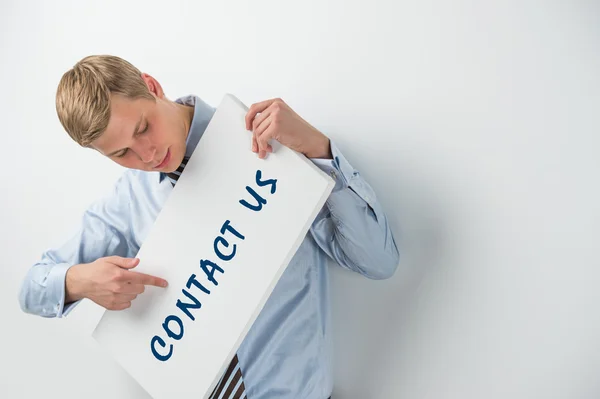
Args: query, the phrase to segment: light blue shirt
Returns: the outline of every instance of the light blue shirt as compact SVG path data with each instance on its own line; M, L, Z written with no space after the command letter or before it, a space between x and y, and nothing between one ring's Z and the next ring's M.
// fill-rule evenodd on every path
M332 354L327 257L331 258L341 266L373 279L390 278L399 263L399 253L385 215L372 189L331 142L333 160L311 159L314 163L335 179L336 185L306 236L238 350L240 364L248 399L292 398L326 399L332 393ZM46 317L63 317L79 303L65 304L65 274L72 265L92 262L99 258L113 255L135 257L173 187L163 173L127 169L115 185L113 192L105 198L94 203L85 211L79 231L60 247L43 253L40 261L32 266L24 279L19 298L21 308L26 312ZM194 114L186 144L186 155L191 155L216 110L195 96L188 96L175 101L195 107Z

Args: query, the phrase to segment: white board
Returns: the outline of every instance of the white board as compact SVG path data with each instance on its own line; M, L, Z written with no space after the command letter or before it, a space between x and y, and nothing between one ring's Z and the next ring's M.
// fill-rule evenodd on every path
M208 397L240 345L334 186L333 180L304 156L273 141L274 152L262 161L251 150L251 134L245 128L246 107L232 95L226 95L217 109L197 147L139 251L140 264L134 270L163 277L169 281L169 288L148 287L125 311L106 311L92 335L154 399L180 397ZM207 261L217 264L223 271L214 270L215 285L201 267L202 262L209 272L213 269ZM266 202L260 209L252 190ZM201 308L189 308L176 303L200 304ZM167 333L163 325L166 321L171 337ZM257 170L260 174L261 184L257 184ZM275 184L265 183L272 179L277 179ZM250 208L239 201L244 199Z

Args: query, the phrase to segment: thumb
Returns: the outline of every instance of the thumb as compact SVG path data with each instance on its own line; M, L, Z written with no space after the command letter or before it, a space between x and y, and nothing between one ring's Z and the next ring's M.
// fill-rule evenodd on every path
M139 258L125 258L118 256L112 256L108 258L108 261L113 264L122 268L129 269L131 269L135 267L139 264Z

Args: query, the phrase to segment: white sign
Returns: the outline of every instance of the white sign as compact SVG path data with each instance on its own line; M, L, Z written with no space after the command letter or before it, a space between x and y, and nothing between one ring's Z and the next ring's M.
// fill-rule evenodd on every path
M149 287L125 311L106 311L92 335L154 399L186 397L207 398L222 375L329 195L334 185L333 180L302 155L276 142L272 143L274 152L262 161L251 150L251 132L246 131L244 119L248 108L233 96L226 95L209 124L196 149L139 251L140 265L134 270L163 277L170 282L167 289Z

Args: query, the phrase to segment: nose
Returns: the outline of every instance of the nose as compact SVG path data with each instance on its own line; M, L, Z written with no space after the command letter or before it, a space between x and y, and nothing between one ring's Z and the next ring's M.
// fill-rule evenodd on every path
M156 146L152 144L149 140L137 140L136 144L132 147L142 162L146 163L146 164L150 163L154 164L155 160L156 150L157 152Z

